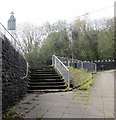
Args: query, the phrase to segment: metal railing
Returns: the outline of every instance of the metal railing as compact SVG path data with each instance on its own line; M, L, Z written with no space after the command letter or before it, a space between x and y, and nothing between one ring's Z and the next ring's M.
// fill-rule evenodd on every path
M26 75L22 77L19 78L21 79L25 79L28 75L29 70L28 69L28 65L29 67L28 62L26 62Z
M17 51L22 55L24 55L24 52L20 43L18 41L20 40L18 40L6 29L4 25L3 26L1 22L0 24L0 39L1 37L4 41L4 38L7 38L10 42L13 48Z
M62 57L57 56L62 62L65 66L71 67L83 70L86 70L96 72L97 71L97 67L96 63L91 62L87 61L84 61L73 59Z
M69 88L70 86L70 81L69 70L57 56L53 55L52 58L52 66L53 66L57 69L67 82Z
M1 37L4 41L5 38L9 40L11 45L15 50L19 52L19 55L20 53L23 57L26 63L26 75L22 77L19 78L22 79L23 79L27 77L28 75L28 63L25 58L24 55L24 53L20 44L19 44L17 39L4 27L4 24L3 26L1 22L0 25L0 39ZM15 44L14 45L14 43L15 43Z

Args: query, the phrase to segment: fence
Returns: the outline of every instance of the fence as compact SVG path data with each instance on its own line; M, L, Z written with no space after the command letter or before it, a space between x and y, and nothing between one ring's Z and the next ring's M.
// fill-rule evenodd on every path
M105 70L116 69L116 61L114 60L97 60L99 61L94 61L92 62L96 63L97 67L97 71L101 70Z
M52 58L52 66L54 66L60 73L65 79L67 81L68 85L69 88L70 86L70 81L69 72L68 68L64 65L62 61L60 59L59 60L57 56L53 55Z
M58 57L62 62L63 64L69 67L77 68L78 69L91 71L96 72L97 71L97 67L96 63L91 62L87 61L84 61L73 59L63 57L59 57L58 55Z

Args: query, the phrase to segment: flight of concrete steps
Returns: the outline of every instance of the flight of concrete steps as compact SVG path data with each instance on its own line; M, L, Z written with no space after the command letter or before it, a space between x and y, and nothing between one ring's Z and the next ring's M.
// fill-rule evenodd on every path
M49 66L44 66L46 67L30 68L29 79L29 84L28 82L29 87L28 85L29 92L52 92L65 91L67 86L65 82L65 81L60 74L58 74L54 68L55 67Z

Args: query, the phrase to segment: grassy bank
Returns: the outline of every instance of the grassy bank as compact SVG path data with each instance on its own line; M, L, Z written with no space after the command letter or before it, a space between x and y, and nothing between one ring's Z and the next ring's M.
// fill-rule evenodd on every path
M86 90L90 89L90 88L93 83L93 78L92 80L93 76L92 78L92 72L81 70L76 69L71 67L68 67L70 72L70 76L72 80L73 88L78 88L80 90Z

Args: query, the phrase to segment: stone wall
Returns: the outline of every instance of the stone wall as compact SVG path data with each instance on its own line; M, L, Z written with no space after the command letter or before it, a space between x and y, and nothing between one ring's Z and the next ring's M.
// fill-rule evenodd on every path
M27 91L27 78L23 79L20 78L24 76L25 76L26 72L26 64L25 60L22 55L19 54L19 52L17 52L6 37L5 36L3 40L2 38L2 111L3 113L7 111L8 108L14 105L18 102L19 102L22 97L24 96Z

